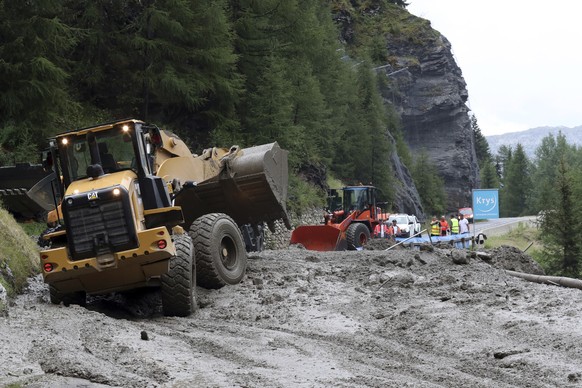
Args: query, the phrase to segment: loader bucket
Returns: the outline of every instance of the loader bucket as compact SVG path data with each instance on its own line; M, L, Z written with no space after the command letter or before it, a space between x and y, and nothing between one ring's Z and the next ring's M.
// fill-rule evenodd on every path
M38 182L50 174L50 171L46 172L40 164L35 164L23 163L10 166L0 167L0 199L6 209L15 215L26 218L32 218L41 215L45 209L27 195L29 190Z
M307 250L324 251L346 250L347 246L345 239L341 239L341 230L332 226L326 225L313 225L311 226L299 226L292 232L290 244L302 244Z
M276 142L259 146L242 149L241 155L229 160L219 175L199 183L185 186L175 198L175 204L182 207L186 225L190 225L195 219L205 214L216 212L225 213L232 217L238 225L249 224L253 225L265 222L271 227L273 222L279 219L283 220L287 228L291 229L286 210L286 203L288 179L287 151L281 149Z
M28 190L27 195L30 199L34 201L39 207L46 211L54 210L55 206L55 201L54 197L55 193L55 188L53 187L53 183L55 180L55 173L53 172L43 178Z

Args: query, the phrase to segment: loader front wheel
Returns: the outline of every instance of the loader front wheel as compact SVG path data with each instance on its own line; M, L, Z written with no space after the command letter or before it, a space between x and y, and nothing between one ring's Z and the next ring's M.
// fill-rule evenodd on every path
M196 259L198 285L205 288L217 289L227 285L237 284L243 279L246 270L247 260L244 242L240 230L232 218L225 214L219 213L212 213L200 217L193 222L190 228L190 235L193 241Z
M162 307L164 315L185 317L193 313L196 309L196 300L195 296L196 290L196 270L192 256L192 242L190 236L184 234L174 236L174 242L176 249L176 255L170 258L168 272L161 276L161 287Z
M368 228L365 224L359 223L352 223L348 228L346 232L346 237L348 248L348 250L356 250L364 246L370 238L370 232Z

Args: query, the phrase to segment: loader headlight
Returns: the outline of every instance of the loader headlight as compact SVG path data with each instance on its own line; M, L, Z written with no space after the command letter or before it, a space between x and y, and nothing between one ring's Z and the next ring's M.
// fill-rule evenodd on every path
M121 192L119 188L117 188L113 189L113 192L112 192L114 196L119 196Z
M63 138L61 141L61 142L63 145L67 145L68 144L68 140L67 138Z

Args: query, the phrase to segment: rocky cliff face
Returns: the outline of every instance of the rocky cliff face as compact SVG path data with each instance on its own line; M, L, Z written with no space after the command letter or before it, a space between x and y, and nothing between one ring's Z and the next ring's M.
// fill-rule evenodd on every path
M386 37L386 45L391 65L378 69L389 79L386 86L382 90L386 103L394 106L400 114L405 138L413 154L425 151L444 179L448 197L447 210L452 211L471 204L471 191L479 186L479 169L475 152L473 136L466 104L468 95L462 74L454 59L448 39L432 29L429 34L424 34L421 41L412 41L389 33Z
M472 189L479 187L479 172L467 105L468 94L461 70L456 63L448 40L438 32L431 28L428 21L411 15L404 9L378 2L373 4L356 12L354 8L337 6L339 10L334 17L341 30L341 39L347 46L358 45L357 41L365 41L358 34L367 36L368 40L376 39L381 33L385 49L386 64L376 68L377 72L387 78L381 90L386 104L391 105L400 115L405 139L414 155L424 151L437 168L444 181L448 198L447 210L451 212L461 207L470 206ZM397 210L422 214L417 204L418 195L406 169L395 154L392 160L394 170L403 187L399 190ZM362 28L364 19L373 22ZM375 25L373 32L368 31L370 25Z
M419 219L424 220L426 217L422 205L421 200L410 173L407 167L402 162L398 154L395 151L390 157L391 166L395 177L400 184L395 188L396 192L392 210L399 213L416 214ZM394 144L394 140L392 137L392 141Z

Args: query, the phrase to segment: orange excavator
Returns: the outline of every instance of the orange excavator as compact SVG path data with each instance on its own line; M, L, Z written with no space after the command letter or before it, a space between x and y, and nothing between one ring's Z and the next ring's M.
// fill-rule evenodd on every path
M290 244L302 244L307 250L325 251L358 250L369 240L372 232L378 223L381 210L377 207L376 198L377 189L372 186L347 186L339 190L330 189L329 202L329 209L324 216L324 221L322 225L307 225L298 227L292 232Z

